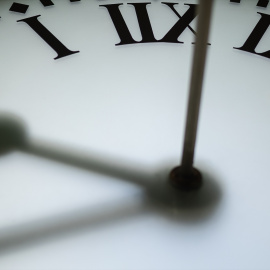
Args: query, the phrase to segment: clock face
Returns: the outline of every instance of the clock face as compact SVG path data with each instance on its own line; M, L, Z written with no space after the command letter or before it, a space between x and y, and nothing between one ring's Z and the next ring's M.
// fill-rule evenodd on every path
M205 184L199 194L180 194L180 203L176 204L174 197L165 201L155 196L163 192L159 187L166 182L169 171L179 163L183 139L192 56L194 46L197 17L195 11L197 0L166 2L156 1L91 1L21 0L17 2L2 0L0 4L1 76L0 109L2 117L9 115L19 119L26 131L31 147L26 151L14 150L1 155L0 164L1 205L0 240L0 269L251 269L269 269L268 251L270 247L269 182L268 168L270 148L270 127L269 122L270 106L269 74L270 62L269 43L270 8L269 1L215 1L209 42L195 160L195 165L204 174Z

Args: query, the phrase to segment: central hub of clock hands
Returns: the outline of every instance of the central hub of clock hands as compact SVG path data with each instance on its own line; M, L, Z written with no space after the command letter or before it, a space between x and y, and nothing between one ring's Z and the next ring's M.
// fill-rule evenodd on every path
M182 162L180 166L173 169L170 174L170 181L173 186L181 190L190 191L199 189L202 185L202 175L197 169L193 168L193 163L196 139L198 122L201 99L201 95L203 82L207 47L207 43L209 32L211 15L213 3L213 0L204 0L203 3L199 5L199 14L197 34L195 49L194 53L189 95L186 125L184 143L182 158Z

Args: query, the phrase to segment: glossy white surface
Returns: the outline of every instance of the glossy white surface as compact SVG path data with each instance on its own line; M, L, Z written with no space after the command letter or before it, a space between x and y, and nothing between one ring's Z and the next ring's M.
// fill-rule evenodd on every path
M256 12L270 13L270 9L257 8L255 1L244 1L239 5L216 0L211 34L197 146L194 164L205 174L206 184L198 201L203 204L190 207L184 202L179 207L161 204L154 200L150 190L132 183L132 179L153 184L164 181L171 168L178 164L182 145L192 49L193 34L187 29L179 38L185 44L141 44L115 47L119 39L106 9L97 5L118 3L122 1L83 1L76 3L55 0L55 7L44 8L39 1L19 1L31 5L25 16L8 11L12 1L0 2L1 78L0 111L14 113L26 123L31 139L73 149L88 156L88 160L95 172L17 151L3 155L0 160L0 269L230 269L269 269L270 227L269 165L270 107L269 72L270 60L233 49L242 45L260 18ZM54 61L55 52L24 23L16 23L18 19L41 14L41 22L69 48L81 53ZM178 19L170 9L153 0L148 9L156 37L161 38ZM133 7L125 4L121 9L135 38L140 41L140 35ZM269 49L270 36L268 31L256 49L260 52ZM195 1L179 1L177 9L181 15L188 9L183 3Z

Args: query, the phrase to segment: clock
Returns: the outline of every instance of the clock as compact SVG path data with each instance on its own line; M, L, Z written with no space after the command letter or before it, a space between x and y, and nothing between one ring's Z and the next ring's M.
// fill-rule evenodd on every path
M0 269L248 269L269 269L268 252L270 245L268 206L270 202L268 164L270 150L269 139L270 92L268 85L270 8L267 1L243 1L237 0L215 1L210 32L194 165L201 170L205 183L199 191L187 193L170 190L166 193L168 173L179 164L183 143L190 75L198 15L195 0L163 2L134 0L129 2L110 0L97 1L15 0L1 0L0 5L1 90L0 95L1 126L10 131L2 136L2 146L15 146L11 148L1 148L0 169L1 182Z

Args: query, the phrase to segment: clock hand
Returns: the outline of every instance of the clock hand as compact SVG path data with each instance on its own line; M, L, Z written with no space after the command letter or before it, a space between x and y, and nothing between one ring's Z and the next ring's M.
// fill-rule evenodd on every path
M0 116L0 154L2 154L15 149L21 149L26 143L27 139L27 135L24 123L22 122L20 118L19 118L14 115L7 113L1 113Z
M209 175L205 175L205 180L207 183L207 187L199 194L185 194L174 188L165 181L168 170L164 168L158 171L154 170L150 170L139 165L134 166L134 162L127 162L126 160L122 162L115 162L118 158L106 157L97 153L92 153L91 155L65 147L60 147L51 143L31 140L26 143L21 149L22 151L52 160L64 163L84 169L96 172L105 175L133 183L141 187L146 196L145 198L150 202L157 204L161 204L170 208L172 207L180 209L187 208L203 209L204 207L215 206L221 195L219 188Z
M111 157L112 158L99 154L101 153L88 153L70 148L64 147L66 146L61 147L58 145L43 141L35 140L31 139L26 143L22 149L25 152L38 156L47 158L74 166L88 170L94 171L102 174L111 176L117 179L121 179L145 187L152 177L152 175L145 170L140 166L140 170L135 169L133 166L129 166L126 161L120 162L119 158ZM133 164L131 161L129 164Z
M152 178L152 174L144 170L142 166L138 166L141 170L134 169L134 166L124 165L123 164L127 164L127 162L120 163L118 158L112 157L111 158L102 156L98 153L93 153L90 155L87 153L63 146L63 147L52 143L29 138L27 132L26 126L22 120L14 115L1 113L0 116L0 154L5 153L11 150L18 150L38 156L47 158L78 167L122 179L139 185L145 187ZM130 164L134 164L131 161Z
M143 187L142 206L138 208L136 203L132 202L131 207L121 203L124 207L116 208L108 207L105 211L90 213L90 208L79 209L74 212L64 214L57 218L53 217L47 220L43 219L32 223L27 223L11 228L5 228L0 231L0 250L4 251L33 241L45 239L49 236L53 236L57 233L66 232L70 232L77 229L102 222L113 221L123 217L132 215L150 205L151 210L156 210L161 214L171 218L170 210L175 209L179 210L179 221L198 221L204 219L212 213L220 198L220 191L218 186L210 179L206 179L210 182L203 191L198 194L182 194L179 197L179 191L172 188L164 181L164 173L159 177L155 173L150 173L145 170L135 170L130 166L121 166L102 158L91 158L88 154L82 156L81 153L63 148L56 147L52 144L29 140L24 123L17 117L7 114L0 114L0 115L0 153L4 153L11 150L19 150L84 168L89 169L135 183ZM162 181L155 181L159 178ZM172 214L174 219L176 214Z
M117 166L101 158L89 158L89 155L83 155L73 150L61 149L50 144L36 141L31 141L28 139L26 129L22 121L17 117L7 114L0 114L0 153L18 149L19 150L88 169L93 170L133 182L143 187L144 192L139 195L140 201L137 200L138 196L136 194L136 200L125 199L124 203L120 202L115 204L103 205L96 209L89 207L80 208L74 211L18 225L17 226L4 228L0 230L0 252L11 250L9 249L19 248L25 244L49 239L54 236L73 232L80 229L113 222L119 219L127 218L143 211L154 210L158 213L175 220L175 212L170 212L171 209L179 209L178 221L197 222L211 214L215 207L220 195L217 185L208 185L208 190L206 189L198 194L183 194L180 197L178 191L172 188L164 181L164 177L161 177L161 181L157 183L155 174L142 171L136 171L132 169L128 169L124 166ZM196 211L184 211L187 209Z
M204 0L200 1L199 10L198 26L196 42L193 58L193 62L189 95L184 142L181 165L173 169L170 174L170 181L173 186L181 190L189 191L199 189L202 184L202 176L200 172L193 167L193 163L195 146L198 122L202 88L206 56L209 31L213 0Z
M49 241L56 238L61 237L85 230L99 228L102 226L109 226L117 222L133 217L146 211L149 211L150 209L144 200L137 200L138 196L136 193L136 196L123 199L116 201L112 201L95 206L85 206L68 212L60 213L47 217L22 223L14 226L5 227L0 229L0 253L7 252L18 248L22 248L26 245L33 244L37 242Z
M209 175L204 178L208 183L206 188L198 194L192 194L186 195L173 188L164 180L168 172L167 167L157 171L153 170L145 169L137 164L135 169L133 161L128 164L126 161L116 163L117 158L106 158L98 154L90 154L75 150L57 146L51 143L28 139L27 131L23 122L19 118L9 114L1 114L0 116L0 154L12 150L18 150L38 156L47 158L78 167L110 176L136 184L141 187L146 193L146 197L151 201L172 207L183 208L203 208L210 205L215 205L220 198L221 194L219 188Z

